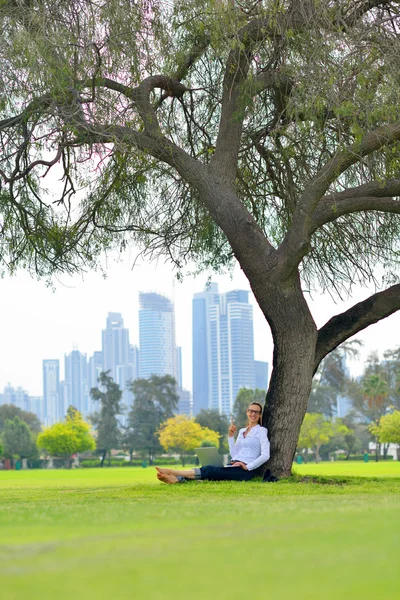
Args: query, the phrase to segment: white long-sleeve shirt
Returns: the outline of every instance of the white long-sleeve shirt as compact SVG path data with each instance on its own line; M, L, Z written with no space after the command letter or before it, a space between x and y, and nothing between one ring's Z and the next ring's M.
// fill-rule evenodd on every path
M249 471L256 469L268 460L270 456L270 444L268 438L268 433L267 428L257 425L250 429L245 437L243 435L247 428L240 429L235 443L234 436L228 438L229 447L232 460L236 461L240 461L246 464Z

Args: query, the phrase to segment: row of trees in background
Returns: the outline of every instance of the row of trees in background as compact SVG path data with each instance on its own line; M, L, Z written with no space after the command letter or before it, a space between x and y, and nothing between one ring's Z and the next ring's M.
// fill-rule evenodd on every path
M142 1L34 0L27 2L0 2L4 43L0 44L2 95L0 106L0 210L4 243L0 247L0 266L11 274L20 266L41 276L87 271L101 263L101 254L135 247L148 258L164 255L175 265L179 275L193 268L222 270L238 262L273 333L274 359L264 420L272 440L269 467L276 476L289 475L316 368L333 349L362 330L400 309L399 259L400 127L398 60L400 49L398 0L262 0L181 0L177 2ZM340 297L344 289L350 295L355 284L381 283L381 290L332 318L318 329L307 300L308 292L318 289ZM383 273L377 282L377 268Z
M151 465L156 455L165 452L173 451L180 454L183 464L185 454L193 452L194 448L204 445L215 445L223 455L228 452L226 437L228 428L228 419L215 409L201 410L194 420L184 415L176 415L179 400L176 390L176 382L170 375L158 376L154 375L147 379L138 379L129 384L135 399L133 406L128 413L125 426L120 428L118 417L122 412L121 399L121 391L109 375L102 373L99 378L99 388L92 389L91 394L94 399L100 401L100 410L91 418L97 432L97 449L101 456L101 466L112 449L122 448L129 452L131 461L134 452L146 457ZM239 426L249 402L248 393L253 394L251 390L242 390L246 398L239 394L234 407L235 419ZM266 392L257 390L257 396L264 400Z
M331 353L320 365L314 378L313 385L308 404L308 411L302 425L297 451L304 452L305 448L312 449L317 458L322 447L324 454L340 449L346 451L348 456L368 447L370 441L375 442L375 456L377 461L381 453L386 457L390 443L400 445L400 435L396 432L397 414L400 409L400 348L390 349L385 352L381 362L376 353L372 353L366 361L364 371L359 378L351 378L346 367L346 357L357 357L361 342L354 340L344 344ZM350 403L350 410L343 419L336 420L332 417L336 414L338 403L343 402Z
M89 424L84 421L80 412L70 405L64 422L55 424L43 430L39 419L32 413L24 411L13 405L2 405L0 409L0 457L19 460L28 459L38 459L41 450L52 456L60 457L71 463L71 458L75 453L94 450L96 446Z
M0 455L12 459L37 459L41 450L51 456L61 458L70 465L74 454L96 450L100 457L102 467L113 449L122 449L129 452L132 463L133 452L147 458L152 465L156 454L172 450L179 453L184 461L184 454L193 452L194 448L203 444L219 446L222 452L226 452L226 434L228 426L227 420L216 411L202 411L196 420L183 416L176 416L179 398L176 392L176 381L170 376L152 376L148 379L138 379L129 384L136 400L129 411L124 425L121 425L121 418L126 408L122 405L122 391L108 373L101 373L98 380L98 387L91 390L91 396L98 404L98 410L90 418L91 426L83 420L81 413L74 406L69 407L65 420L42 430L41 423L34 414L25 412L14 406L6 405L0 407Z
M121 426L121 417L124 412L121 389L107 373L100 373L98 387L91 390L91 396L98 404L98 410L90 417L91 427L77 410L71 406L63 423L58 423L42 431L40 422L36 416L11 405L0 406L0 457L37 458L41 450L70 462L73 454L96 450L102 467L113 449L122 449L129 453L131 463L135 452L153 464L155 456L165 451L179 453L184 464L184 457L200 445L215 445L222 455L228 453L227 436L229 420L215 409L201 410L194 419L185 416L176 416L178 401L175 380L170 376L153 376L148 379L137 379L129 385L136 399ZM302 425L296 450L304 456L311 450L316 460L338 450L345 451L347 458L367 448L371 440L375 442L377 459L381 452L385 455L390 443L400 445L400 348L385 352L383 362L373 353L367 360L363 374L358 380L350 378L345 366L345 356L357 356L359 342L353 341L339 347L322 362L316 374L308 405L308 410ZM232 415L238 428L244 427L246 422L246 408L252 401L264 404L266 392L262 390L241 389L235 401ZM344 398L351 402L351 411L342 419L335 418L338 401Z
M35 416L14 407L0 406L0 434L3 428L2 454L9 457L28 458L38 458L38 448L51 456L62 458L70 465L74 454L97 450L102 467L113 449L122 449L130 454L130 463L135 452L152 464L156 455L172 451L180 455L183 465L187 454L193 453L194 448L204 445L215 445L223 455L228 453L227 434L229 423L228 418L216 409L201 410L195 418L176 414L178 405L175 380L170 376L153 376L131 382L130 387L136 400L126 415L125 424L121 425L121 418L125 410L122 401L122 391L108 373L101 373L98 380L98 387L91 390L91 396L98 404L98 410L89 418L94 432L77 409L70 405L64 422L54 424L42 431L40 422ZM233 410L233 418L239 428L244 426L247 405L253 401L264 402L266 391L242 389L238 394Z

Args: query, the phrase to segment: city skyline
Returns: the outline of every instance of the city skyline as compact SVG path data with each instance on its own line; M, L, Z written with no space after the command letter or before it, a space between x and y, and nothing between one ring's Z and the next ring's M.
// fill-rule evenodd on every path
M0 403L12 403L22 409L33 411L46 426L64 419L68 406L73 405L85 416L92 414L95 409L90 393L91 388L97 386L97 379L101 371L108 372L121 389L125 414L134 403L134 397L128 383L138 378L148 378L153 375L171 375L176 381L179 398L178 414L196 414L203 409L216 409L222 414L231 415L238 390L244 387L252 389L256 388L256 363L261 369L261 379L265 380L265 390L268 377L268 362L254 361L253 307L249 304L249 291L236 289L222 294L218 294L218 284L211 282L203 292L194 294L193 307L199 304L207 308L201 314L194 307L192 323L193 367L194 388L198 399L193 402L191 391L182 387L182 349L175 344L175 311L173 302L165 296L153 292L147 293L139 291L139 348L129 343L130 332L124 325L122 313L108 312L106 319L106 326L101 333L101 351L95 350L90 357L76 349L64 354L64 380L60 376L60 359L43 359L43 391L38 407L26 389L9 387L0 396ZM198 392L198 381L205 379L207 392L203 398ZM204 345L203 351L199 354L196 349ZM204 329L208 333L204 339ZM205 350L206 358L202 359Z
M192 305L192 321L193 325L192 334L193 352L192 356L193 366L193 398L195 411L211 408L216 409L222 414L229 415L233 412L234 401L240 388L255 389L255 379L253 308L248 301L249 292L245 290L231 290L223 294L219 293L218 284L212 282L207 290L194 294Z
M89 273L84 276L68 277L64 276L54 280L55 291L42 280L37 281L24 272L12 277L6 276L0 280L0 294L1 300L0 323L1 338L0 347L0 391L8 384L25 389L33 396L42 395L42 360L57 357L61 360L65 352L75 349L90 356L101 346L101 331L106 314L113 311L122 313L131 334L131 342L138 346L138 291L156 291L174 300L176 315L176 342L184 354L182 371L183 387L191 389L192 372L191 365L191 302L194 293L204 289L205 284L210 278L219 284L221 292L236 288L251 290L248 281L238 267L230 275L218 275L208 272L196 277L188 276L178 282L171 267L162 263L146 263L137 261L132 269L128 258L119 263L109 261L103 265L105 277L103 271ZM381 358L383 350L396 347L400 328L400 312L359 333L356 338L366 341L358 361L348 361L351 375L360 375L367 355L374 349L379 350ZM322 325L333 315L346 309L369 295L374 289L355 288L353 297L335 304L328 294L323 295L316 293L308 299L318 326ZM272 338L267 324L252 294L250 300L254 310L254 329L255 359L272 363Z

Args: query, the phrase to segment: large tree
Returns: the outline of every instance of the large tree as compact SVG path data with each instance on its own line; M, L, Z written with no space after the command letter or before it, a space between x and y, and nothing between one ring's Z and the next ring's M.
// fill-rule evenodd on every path
M321 413L328 417L332 417L337 412L337 401L339 396L346 396L347 388L351 381L349 375L346 363L346 359L348 355L354 358L359 355L357 346L361 345L360 340L353 340L341 345L325 357L321 362L314 377L307 410L310 413Z
M387 443L392 443L397 445L397 459L400 460L400 411L396 410L391 413L382 416L380 420L378 425L373 426L377 431L373 432L378 436L380 442Z
M376 0L182 0L178 2L115 0L5 0L0 7L2 28L0 93L1 179L0 201L3 263L12 272L19 264L42 274L92 267L101 250L137 243L150 255L164 251L180 270L188 259L196 259L201 266L223 266L237 259L270 326L274 342L273 368L264 418L271 438L270 468L277 475L289 474L311 387L312 377L321 360L343 341L400 308L400 285L394 271L399 259L399 172L400 113L398 67L399 45L399 1ZM339 294L354 283L375 281L375 265L384 264L381 290L317 328L303 292L319 285L326 291Z
M217 409L201 409L195 418L196 423L202 426L217 432L220 436L219 447L219 452L222 454L228 454L227 435L229 424L228 418L224 414L220 414Z
M20 459L33 457L37 455L37 453L34 436L26 423L18 417L16 415L13 420L7 420L5 423L2 435L3 451L5 456L12 458L15 456L19 457Z
M124 446L129 450L131 458L134 450L148 454L149 464L153 463L154 456L157 452L161 452L161 447L157 433L162 423L166 421L173 416L177 409L179 397L177 393L176 380L170 375L159 376L153 375L147 379L139 378L130 383L130 389L134 396L133 408L129 411L123 439Z
M95 449L96 445L91 433L89 424L84 421L81 413L74 406L69 406L64 423L57 423L45 429L37 438L37 444L38 448L43 449L51 455L61 457L68 460L68 466L70 467L72 463L72 455L79 453L90 451Z
M160 427L156 435L159 439L160 443L166 452L173 451L179 453L182 464L185 467L185 453L192 452L198 447L202 446L203 444L219 446L220 436L217 432L201 425L193 419L185 415L177 415L166 420Z
M255 389L241 388L238 393L234 402L232 415L235 424L238 429L245 427L248 421L246 411L249 405L253 402L257 402L264 406L266 392L265 390Z
M303 421L300 432L298 443L299 450L304 450L312 449L314 454L315 462L320 462L320 458L319 451L322 445L327 444L331 438L344 436L349 433L349 429L338 418L336 421L328 420L322 414L314 413L307 413Z
M10 404L4 404L0 406L0 435L3 430L6 420L13 420L16 416L27 424L30 430L34 433L40 433L42 429L40 421L36 414L28 411L25 411L14 405Z
M107 372L101 372L98 378L98 387L90 389L90 394L93 400L100 403L99 411L96 411L90 418L96 431L96 446L97 450L101 455L101 461L100 466L103 467L105 459L108 453L110 463L111 455L111 450L119 448L121 441L121 432L118 417L123 411L123 407L121 403L122 392L119 386ZM68 416L70 416L70 410L70 406Z

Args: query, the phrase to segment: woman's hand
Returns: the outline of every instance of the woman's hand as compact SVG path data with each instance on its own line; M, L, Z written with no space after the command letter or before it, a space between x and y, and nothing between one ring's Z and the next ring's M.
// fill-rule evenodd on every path
M229 437L233 437L237 430L236 426L233 424L232 423L229 427L228 431L228 435Z
M244 470L248 470L247 465L245 463L238 461L235 462L231 464L233 465L230 466L236 467L240 467Z

